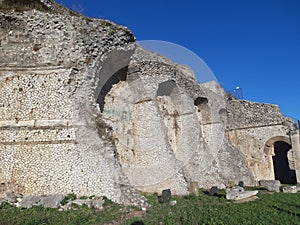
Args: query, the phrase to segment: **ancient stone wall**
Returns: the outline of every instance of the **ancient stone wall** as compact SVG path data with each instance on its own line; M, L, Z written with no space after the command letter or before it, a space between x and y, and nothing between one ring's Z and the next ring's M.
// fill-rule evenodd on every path
M134 39L130 31L109 21L93 20L70 13L66 9L64 14L34 10L20 12L8 11L0 12L1 29L0 34L0 113L0 182L12 186L17 186L21 193L40 195L45 194L60 193L64 194L71 193L88 196L93 195L106 196L112 200L121 203L145 206L145 199L137 193L123 173L115 156L115 147L110 140L99 137L96 122L100 112L95 96L101 84L100 80L108 76L103 69L105 64L109 68L117 61L128 61L133 47L132 43Z
M197 85L191 75L186 73L187 69L179 67L175 64L143 50L137 49L127 71L126 79L114 84L106 96L103 112L104 119L113 128L116 141L117 155L124 172L128 177L130 181L137 189L148 192L157 192L165 188L171 188L175 194L186 194L190 182L198 182L200 186L208 188L213 185L224 187L230 181L237 182L242 179L249 185L253 184L253 180L244 161L243 155L236 149L230 146L225 136L225 118L218 112L226 107L225 92L215 82ZM207 99L202 102L196 99Z
M291 119L287 118L282 115L278 106L274 105L253 102L242 100L230 100L227 102L228 120L228 126L227 135L230 143L237 147L244 155L249 169L257 181L266 179L267 180L275 179L274 172L273 161L272 157L275 155L274 150L274 143L277 141L283 141L291 145L290 136L291 130L295 129L295 126ZM294 149L288 152L288 158L290 169L294 170L295 159L294 154Z
M224 187L230 182L244 181L245 185L255 185L256 180L273 178L271 164L272 150L271 146L278 137L289 140L289 132L294 130L294 126L289 119L283 117L277 106L240 101L227 101L225 91L215 82L197 84L192 71L188 67L176 64L162 57L144 50L135 43L135 38L128 29L107 21L87 18L71 12L49 1L41 1L50 11L27 10L23 12L7 11L0 13L0 183L18 186L20 193L37 195L59 193L66 194L72 192L79 195L104 195L116 202L142 206L146 205L145 198L137 193L137 189L148 192L159 192L163 189L171 188L173 194L187 194L190 182L198 182L199 186L207 188L214 186ZM297 171L299 164L292 150L289 159Z

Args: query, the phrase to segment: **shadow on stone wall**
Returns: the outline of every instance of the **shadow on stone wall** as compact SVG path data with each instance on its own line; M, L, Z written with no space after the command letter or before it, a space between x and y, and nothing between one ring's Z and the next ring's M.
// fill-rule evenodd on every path
M288 152L291 148L291 145L285 142L281 141L278 141L274 143L274 151L275 155L273 157L273 164L274 168L275 180L279 180L281 183L286 184L295 184L297 183L295 170L291 170L290 167L288 159Z

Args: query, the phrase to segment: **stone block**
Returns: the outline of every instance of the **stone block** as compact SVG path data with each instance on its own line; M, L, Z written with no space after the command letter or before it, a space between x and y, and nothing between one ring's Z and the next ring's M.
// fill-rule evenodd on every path
M103 204L104 202L103 198L97 198L92 201L92 206L96 209L102 209L103 208Z
M243 187L244 187L244 182L243 181L239 181L238 186Z
M162 192L162 196L159 197L159 202L162 203L168 203L170 201L171 197L171 190L169 189L164 190Z
M17 194L13 192L8 192L4 193L4 199L9 203L13 203L17 202L17 199L22 195Z
M199 183L197 182L192 181L191 183L190 181L189 188L189 193L192 194L198 195L199 193Z
M283 189L282 189L284 193L297 193L298 191L298 190L297 186L289 186L287 187L283 187Z
M244 191L244 188L238 186L231 188L227 188L226 191L226 199L229 200L240 200L248 198L255 196L258 192L259 191Z
M217 194L218 190L218 187L217 186L213 186L213 188L212 186L209 192L209 195L213 196Z
M28 208L32 207L36 205L39 205L39 203L41 199L41 197L39 196L24 196L22 200L18 205L20 207L24 208Z
M61 202L64 198L64 196L62 195L57 194L55 195L49 195L45 197L42 197L39 202L38 205L45 206L43 207L50 208L58 208Z
M259 182L260 186L265 188L269 191L274 192L280 192L280 190L281 184L279 180L260 180Z

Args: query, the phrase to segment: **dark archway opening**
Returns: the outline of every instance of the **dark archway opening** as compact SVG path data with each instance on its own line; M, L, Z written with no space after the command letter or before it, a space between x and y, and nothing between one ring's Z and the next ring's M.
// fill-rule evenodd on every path
M121 69L111 76L103 86L97 99L97 103L98 103L100 107L100 111L103 112L105 103L105 97L109 92L112 89L113 85L118 83L121 81L126 81L127 78L128 66L125 67Z
M291 148L291 145L283 141L278 141L274 143L274 151L275 155L273 157L273 162L275 178L277 180L284 184L297 184L295 170L291 170L289 165L288 156L288 152Z

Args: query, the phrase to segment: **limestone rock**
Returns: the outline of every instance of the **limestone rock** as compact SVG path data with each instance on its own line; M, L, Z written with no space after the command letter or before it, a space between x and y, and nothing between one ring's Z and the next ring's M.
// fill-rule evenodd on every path
M0 206L1 206L6 203L8 202L4 199L0 199Z
M0 198L6 191L36 196L72 193L81 196L106 196L114 202L146 208L148 204L146 199L139 192L157 192L170 188L173 194L180 195L188 194L190 181L197 182L201 188L209 188L215 185L223 189L230 179L236 184L242 179L246 186L254 185L257 180L269 180L274 178L273 159L275 142L284 141L293 146L287 156L291 169L296 171L299 166L297 155L299 143L299 134L292 121L281 114L278 106L229 98L226 92L215 80L204 83L197 83L192 70L185 66L179 65L157 54L145 50L136 43L136 39L130 30L107 20L92 19L74 13L50 0L33 0L41 3L46 10L27 10L20 12L9 10L0 12L0 120ZM37 197L26 197L20 202L17 198L17 203L26 207L47 201ZM54 206L58 202L53 200Z
M249 198L256 195L259 192L257 191L245 191L244 188L237 186L232 188L227 188L226 191L226 199L231 200L240 200L244 199Z
M102 209L103 207L104 202L103 198L95 198L94 200L93 198L92 205L95 209Z
M20 194L17 194L13 192L6 192L4 195L4 199L9 203L13 203L17 202L18 198L22 197L21 196Z
M55 194L57 195L50 195L43 197L41 197L40 202L39 200L38 205L40 205L47 208L58 208L61 202L64 198L64 196L59 194Z
M103 207L104 201L102 197L96 197L98 198L90 199L81 199L69 200L66 205L60 207L64 210L68 210L72 209L72 205L74 204L80 206L86 205L87 206L90 208L93 207L96 209L102 209Z
M40 200L41 202L41 197L39 196L24 196L17 206L23 208L30 208L34 206L39 205Z
M259 182L260 186L264 187L265 188L269 191L274 192L280 192L280 190L281 184L279 180L260 180Z
M192 194L199 195L199 183L197 182L192 181L191 183L190 181L189 188L189 193Z
M300 189L296 186L289 186L287 187L283 187L282 190L284 193L297 193L299 190Z

